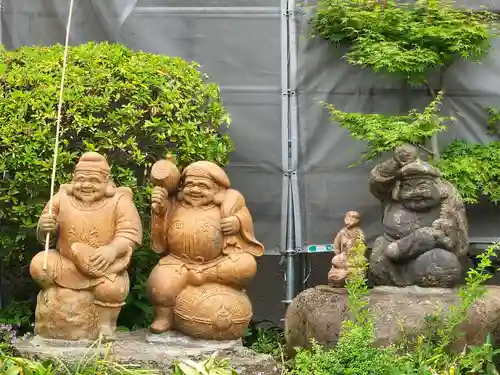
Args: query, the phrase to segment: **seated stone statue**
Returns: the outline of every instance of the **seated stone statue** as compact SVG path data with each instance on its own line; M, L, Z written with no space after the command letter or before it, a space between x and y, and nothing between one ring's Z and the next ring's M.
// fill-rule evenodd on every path
M38 253L31 261L29 272L42 289L39 295L37 304L35 332L43 337L57 339L76 340L81 339L94 340L100 335L105 339L113 339L117 318L129 291L129 279L127 271L132 253L142 242L142 227L138 212L133 203L131 190L127 188L116 188L111 178L109 165L104 157L97 153L89 152L82 155L76 166L71 184L62 186L52 200L52 214L49 214L49 205L46 206L39 220L37 231L39 241L44 244L49 232L50 244L56 250L48 250L47 270L44 270L44 251Z
M345 282L349 274L360 271L364 272L364 269L361 270L362 266L359 262L359 257L363 257L363 261L367 262L364 254L354 254L359 245L364 245L364 234L360 227L360 214L355 211L350 211L346 213L344 221L345 227L338 232L333 242L335 254L331 262L332 266L328 274L328 285L335 287L345 286Z
M166 163L164 170L170 170L161 178L155 176L155 166L152 172L152 180L155 185L152 194L152 223L151 240L153 250L162 255L158 265L151 272L148 283L149 298L154 308L154 320L150 328L153 333L159 334L175 328L191 337L216 340L235 339L241 337L252 316L251 305L242 289L256 274L256 257L263 255L264 247L254 237L252 218L240 193L230 188L230 182L225 172L217 165L208 161L200 161L191 164L184 169L181 176L175 166L164 160L156 163Z
M394 157L378 165L371 171L370 180L371 193L381 201L383 207L382 226L385 233L375 240L370 258L370 271L375 285L409 286L414 284L423 287L452 287L458 284L463 277L461 262L468 249L467 224L464 204L456 188L441 177L440 171L431 165L419 159L416 148L407 144L395 150Z

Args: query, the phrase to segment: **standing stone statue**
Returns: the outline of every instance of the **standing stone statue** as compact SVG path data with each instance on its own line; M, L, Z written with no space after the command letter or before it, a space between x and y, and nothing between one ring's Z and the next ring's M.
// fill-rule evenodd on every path
M334 251L335 255L331 262L332 266L328 274L328 285L335 287L340 287L344 286L348 275L359 272L364 272L363 264L359 264L361 261L365 263L364 250L366 247L364 244L364 234L360 227L360 214L355 211L350 211L346 213L344 221L345 227L338 232L334 240ZM364 253L357 253L362 250Z
M82 155L76 166L71 184L62 186L52 200L52 214L49 214L49 205L46 206L39 220L37 232L39 242L44 245L47 233L50 233L50 246L56 250L49 250L47 267L44 271L44 251L38 253L31 261L29 272L42 289L38 296L36 314L35 333L46 338L72 340L93 340L100 336L105 339L113 339L118 315L129 292L129 277L127 271L132 253L142 242L142 227L138 212L132 201L132 191L127 188L116 188L110 175L110 168L104 156L94 152L89 152Z
M208 161L195 162L186 167L181 174L170 160L161 160L154 165L151 174L152 181L155 186L152 193L152 223L151 240L153 250L162 255L158 265L151 272L148 283L149 298L154 308L155 318L150 328L153 333L159 334L175 328L185 334L194 338L221 340L228 340L241 338L253 314L251 304L243 289L245 285L256 273L256 257L263 255L264 247L254 237L252 218L240 193L230 188L230 182L225 172L217 165Z
M383 208L382 225L384 234L376 239L370 259L370 270L374 283L378 285L406 286L413 285L424 287L453 287L463 279L461 261L468 249L467 224L464 204L456 188L441 177L440 171L431 165L419 159L416 147L405 145L396 149L394 157L378 165L371 171L370 186L372 194L380 200Z

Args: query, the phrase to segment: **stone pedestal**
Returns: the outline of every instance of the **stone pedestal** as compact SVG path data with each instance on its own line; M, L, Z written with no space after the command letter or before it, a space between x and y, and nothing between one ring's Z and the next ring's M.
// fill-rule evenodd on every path
M108 353L107 360L135 368L152 369L160 370L163 374L171 374L174 362L179 360L186 359L197 361L218 351L218 358L228 358L232 366L238 369L241 375L275 375L282 374L279 365L268 355L259 354L242 346L240 340L230 341L207 341L191 339L178 332L170 332L158 335L151 334L145 330L130 332L117 332L116 341L100 345L96 343L89 347L88 341L77 341L49 340L36 337L30 340L21 340L14 345L21 356L37 360L58 359L69 365L73 363L81 363L83 359L99 355L103 356Z
M403 288L393 287L376 287L370 290L369 299L369 307L375 320L375 332L377 339L377 345L387 345L393 343L401 337L401 325L407 334L417 334L425 328L424 316L431 314L440 308L446 313L451 305L457 304L458 300L457 289L421 288L412 286ZM309 347L311 339L315 339L320 343L327 346L334 346L337 342L340 332L342 322L349 318L348 302L346 289L334 288L327 286L319 286L302 291L292 302L287 310L285 320L285 333L288 353L292 355L295 347ZM482 300L476 302L469 313L469 320L459 329L465 334L455 343L458 350L463 349L464 344L483 344L488 333L492 333L492 338L495 344L500 343L500 286L488 286L486 294Z
M99 322L94 301L94 297L92 291L76 291L55 286L48 289L40 291L37 298L37 303L35 315L35 333L43 337L66 340L95 340L98 336L98 329Z

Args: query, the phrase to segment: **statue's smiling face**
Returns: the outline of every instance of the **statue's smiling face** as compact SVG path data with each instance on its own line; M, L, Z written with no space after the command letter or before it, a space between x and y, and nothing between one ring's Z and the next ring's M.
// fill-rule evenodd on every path
M97 172L87 171L79 171L75 173L73 180L73 194L76 198L81 200L85 202L94 202L104 198L107 182L107 178L102 174Z
M424 211L439 205L440 199L439 191L435 181L428 179L416 179L407 179L402 182L400 193L400 199L403 205L408 209L416 211Z
M218 191L218 186L215 182L210 179L201 177L191 176L187 176L183 184L183 190L184 200L188 203L194 206L202 206L207 205L213 203L214 197Z

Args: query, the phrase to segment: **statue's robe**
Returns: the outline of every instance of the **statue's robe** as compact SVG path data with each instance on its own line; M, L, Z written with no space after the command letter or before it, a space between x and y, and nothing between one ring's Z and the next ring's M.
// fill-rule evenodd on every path
M125 272L128 268L133 250L132 245L127 252L115 260L107 269L104 276L94 277L83 273L74 265L77 261L70 248L75 243L83 243L95 248L109 244L116 238L120 237L129 240L132 244L139 245L142 241L142 227L139 215L132 201L132 192L127 188L116 188L113 197L106 197L101 200L90 205L86 205L69 194L66 186L62 186L58 193L52 198L52 211L58 218L59 227L56 236L50 238L50 245L56 247L57 257L50 257L56 261L51 267L54 271L54 282L61 287L77 290L88 289L100 284L107 280L114 282L118 274ZM38 240L45 245L45 237L37 227ZM48 203L42 213L48 213L49 209Z
M182 201L174 199L169 200L166 212L163 216L153 214L151 238L152 246L154 251L164 256L160 261L160 265L183 265L190 269L202 270L211 268L228 258L232 259L242 253L247 253L257 257L263 255L264 249L263 245L257 241L254 234L252 218L246 206L243 196L237 190L227 189L224 194L224 199L220 206L214 204L200 207L194 207ZM221 220L235 215L240 223L240 230L236 235L224 236L221 229Z

